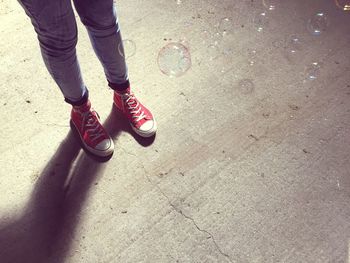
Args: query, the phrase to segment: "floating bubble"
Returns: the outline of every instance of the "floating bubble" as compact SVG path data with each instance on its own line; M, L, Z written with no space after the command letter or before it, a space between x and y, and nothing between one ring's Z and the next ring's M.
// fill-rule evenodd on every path
M211 38L212 40L212 44L217 45L222 41L222 36L223 36L220 32L216 31L215 30L212 34Z
M269 19L266 12L258 12L254 17L253 21L256 28L258 32L262 32L264 28L268 27L269 23Z
M247 95L253 92L255 88L255 86L252 80L250 79L243 79L241 80L240 80L238 85L239 89L242 94Z
M194 23L193 19L188 19L184 21L183 24L184 27L190 27L194 25Z
M222 38L222 34L219 34L221 33L217 31L203 30L202 32L201 30L200 36L202 43L203 44L207 46L210 45L218 45Z
M226 56L232 56L234 52L234 50L232 46L228 43L226 45L222 45L222 54Z
M289 61L296 62L298 56L301 52L303 48L302 46L302 42L299 37L295 35L291 35L286 41L285 49L287 58Z
M166 45L159 51L158 58L158 65L162 73L172 77L178 77L184 74L191 66L191 57L188 48L182 44L177 42L173 42Z
M272 45L277 48L284 48L285 46L285 40L281 39L277 39L272 41Z
M220 53L219 49L217 45L212 44L207 47L207 56L210 61L212 61L216 59L219 55Z
M265 8L266 8L271 11L275 10L279 3L279 0L262 0L262 2Z
M205 29L206 30L202 30L200 33L200 36L203 43L207 43L211 38L211 33L210 31Z
M226 18L222 18L219 24L219 28L220 32L224 35L228 34L232 34L234 31L234 25L232 19L225 17Z
M118 46L118 51L120 55L127 59L135 55L136 51L136 45L133 41L129 39L124 39Z
M219 44L217 45L221 53L222 54L226 57L228 58L232 56L234 52L235 43L233 39L230 37L226 37L228 38L223 38L221 42L217 43Z
M335 2L336 6L345 11L350 11L350 0L335 0Z
M324 13L321 12L316 14L313 17L308 20L307 24L307 28L310 33L314 35L319 35L324 32L328 28L329 24L329 20L327 15Z
M320 73L321 66L320 65L318 62L314 62L312 63L306 67L305 73L306 77L306 80L312 80L310 81L317 79Z
M289 49L291 53L295 53L302 50L302 43L299 37L295 35L291 35L287 41L287 46Z
M256 64L257 52L255 49L248 48L247 53L248 59L248 63L251 67L252 66Z

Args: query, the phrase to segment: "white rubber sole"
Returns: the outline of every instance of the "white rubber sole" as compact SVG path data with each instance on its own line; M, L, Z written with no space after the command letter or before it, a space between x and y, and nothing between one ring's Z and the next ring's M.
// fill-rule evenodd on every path
M97 150L91 147L86 144L85 143L79 132L79 131L74 122L71 119L71 125L72 123L74 127L80 138L81 143L83 144L84 148L85 149L90 153L96 156L101 157L107 157L113 154L114 150L114 143L112 139L110 137L110 146L108 149L101 151L102 150Z
M153 120L154 124L152 128L151 129L147 131L143 131L139 130L133 126L129 121L129 123L133 131L140 136L146 138L152 137L156 132L157 130L157 124L154 116L153 115ZM120 109L119 108L113 100L113 104L116 109L123 115L124 115L123 111ZM127 119L126 116L125 119Z

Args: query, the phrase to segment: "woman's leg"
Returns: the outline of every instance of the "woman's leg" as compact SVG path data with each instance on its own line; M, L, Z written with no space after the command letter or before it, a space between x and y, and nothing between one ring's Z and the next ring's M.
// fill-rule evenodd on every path
M114 147L113 142L101 124L97 113L91 108L91 104L88 98L88 92L83 82L76 54L77 32L77 27L74 14L70 0L19 0L32 22L37 33L43 59L48 70L60 88L67 102L72 104L71 120L77 131L86 150L98 156L109 156L113 153Z
M117 16L115 7L112 0L74 0L76 9L83 23L87 29L93 46L96 53L104 68L105 74L110 87L114 90L114 103L116 107L122 111L129 121L134 131L142 137L149 137L155 134L157 127L155 120L151 112L142 104L138 100L131 91L128 76L127 68Z
M44 62L49 72L61 90L67 102L76 105L80 105L87 101L88 92L83 82L76 54L77 32L76 22L70 0L18 0L25 10L26 13L30 18L38 37L42 55Z
M106 77L109 84L113 89L125 89L129 86L127 66L125 60L124 51L116 11L113 0L74 0L75 7L79 15L82 22L86 27L93 47L96 54L103 66Z

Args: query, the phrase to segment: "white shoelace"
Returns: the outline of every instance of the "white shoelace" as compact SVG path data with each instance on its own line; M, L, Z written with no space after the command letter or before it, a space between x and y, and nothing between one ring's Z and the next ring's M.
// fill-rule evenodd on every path
M84 130L84 126L86 130L84 131L88 132L92 142L97 140L99 138L104 136L104 134L98 122L97 117L93 116L92 112L91 111L87 111L87 112L82 113L83 118L82 123L82 129L80 130Z
M142 109L138 101L134 96L135 95L131 93L129 94L125 93L127 94L123 94L123 99L125 99L125 103L126 103L129 110L132 115L133 118L136 118L136 122L137 122L147 117L143 110L140 109ZM136 104L134 107L133 105L136 103Z

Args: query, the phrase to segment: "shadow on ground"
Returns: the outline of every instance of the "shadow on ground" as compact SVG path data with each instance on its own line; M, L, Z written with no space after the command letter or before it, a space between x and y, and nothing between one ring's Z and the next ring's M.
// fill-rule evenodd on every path
M75 137L72 131L70 131L42 172L34 187L30 198L20 217L8 222L0 224L0 263L19 263L64 262L67 255L78 224L82 209L88 198L91 188L103 173L106 163L97 160L86 154L82 151L78 141ZM116 139L119 133L123 130L130 132L130 128L126 122L121 120L113 108L104 125L113 138ZM143 141L142 145L146 146L152 143L152 139Z

